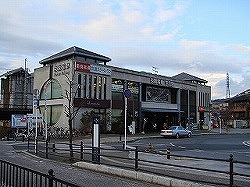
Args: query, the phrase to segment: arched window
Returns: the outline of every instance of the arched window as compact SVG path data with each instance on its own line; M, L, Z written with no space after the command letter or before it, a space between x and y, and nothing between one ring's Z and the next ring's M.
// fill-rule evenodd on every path
M48 80L45 84L44 84L42 89L41 91L40 100L45 100L45 98L48 99L58 99L63 97L62 94L62 88L60 84L57 80L53 79Z
M58 81L54 79L50 79L43 85L40 96L40 100L41 100L45 101L44 104L45 105L40 106L40 110L43 116L48 116L46 120L49 127L50 126L54 125L58 122L63 111L63 104L52 105L47 103L46 100L56 99L60 99L63 98L62 92L62 88L59 82L60 81ZM44 106L47 105L46 107ZM46 115L45 114L46 112Z
M56 124L58 122L63 111L63 105L48 105L47 108L47 110L45 110L45 106L40 106L40 111L41 113L44 117L47 116L47 121L46 119L48 126L52 126ZM46 116L45 113L45 112L47 112Z

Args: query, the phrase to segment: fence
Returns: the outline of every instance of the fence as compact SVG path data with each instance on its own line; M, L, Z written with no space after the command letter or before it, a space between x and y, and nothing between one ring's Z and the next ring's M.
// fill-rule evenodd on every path
M0 168L0 186L2 187L17 186L23 186L27 187L31 186L42 187L51 187L55 186L68 187L77 187L77 185L55 178L54 173L54 172L51 168L48 172L48 174L46 174L26 168L6 161L0 160L1 167Z
M153 152L153 150L138 150L137 146L133 149L129 149L101 148L98 152L99 159L93 161L93 154L92 147L83 145L85 144L81 140L81 144L72 144L73 150L73 158L69 150L70 145L66 143L51 143L47 142L28 142L29 147L28 150L42 157L64 161L71 162L81 161L90 162L129 169L151 173L163 176L173 177L181 179L217 185L236 186L250 186L250 163L234 160L233 155L230 155L228 159L201 158L199 157L183 156L171 154L169 150L158 150L157 152ZM214 169L212 165L210 168L211 162L218 166L222 165L220 169ZM184 165L183 162L189 163Z

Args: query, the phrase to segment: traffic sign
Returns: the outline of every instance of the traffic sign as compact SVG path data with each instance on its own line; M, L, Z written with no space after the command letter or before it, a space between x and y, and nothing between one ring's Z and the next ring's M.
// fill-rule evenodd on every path
M127 98L129 98L132 94L130 90L129 89L125 89L124 92L124 96Z

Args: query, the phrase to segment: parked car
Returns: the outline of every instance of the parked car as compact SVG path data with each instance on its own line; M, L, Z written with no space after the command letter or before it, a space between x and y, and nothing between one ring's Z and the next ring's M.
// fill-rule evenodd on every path
M165 130L161 130L161 131L160 135L166 137L177 137L175 138L184 137L190 137L192 136L192 132L191 131L186 129L181 126L173 126L169 127L169 128Z

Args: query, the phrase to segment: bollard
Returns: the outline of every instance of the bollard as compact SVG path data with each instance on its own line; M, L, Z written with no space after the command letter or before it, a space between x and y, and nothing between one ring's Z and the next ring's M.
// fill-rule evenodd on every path
M49 175L49 187L53 187L53 180L54 176L53 172L55 172L51 169L48 171Z
M138 171L138 146L136 146L135 149L135 171Z
M234 176L233 169L233 156L234 155L230 154L229 162L230 166L230 172L229 170L230 180L229 187L232 187L233 185L233 174Z
M35 155L37 155L38 151L38 138L36 136L35 143Z
M125 150L125 143L123 143L123 150Z
M48 158L48 140L46 140L46 158Z
M52 147L53 145L53 152L55 152L55 143L53 143Z
M83 150L84 146L83 141L81 141L81 160L83 160Z
M150 142L147 148L146 147L146 152L153 152L153 147L151 143Z
M167 159L170 159L170 148L168 148L167 151Z
M31 151L29 150L30 144L30 138L28 136L27 143L27 152Z

